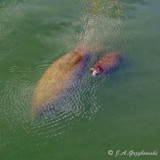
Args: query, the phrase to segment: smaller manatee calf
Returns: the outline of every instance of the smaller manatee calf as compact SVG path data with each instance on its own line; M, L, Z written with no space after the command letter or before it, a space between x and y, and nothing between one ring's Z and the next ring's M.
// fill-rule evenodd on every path
M97 61L93 68L90 69L93 71L92 75L95 76L101 73L108 74L112 72L117 68L118 68L119 65L121 61L122 57L118 52L112 52L108 53L102 57L102 58Z

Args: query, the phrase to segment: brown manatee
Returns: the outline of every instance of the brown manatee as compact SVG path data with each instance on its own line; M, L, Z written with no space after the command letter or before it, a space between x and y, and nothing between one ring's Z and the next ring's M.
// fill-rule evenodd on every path
M117 52L112 52L108 53L102 57L102 58L97 61L93 68L90 69L93 71L92 75L95 76L101 73L103 73L107 74L115 70L119 65L122 59L122 55L121 55Z
M75 77L75 75L77 72L86 56L89 52L85 49L82 47L78 47L78 48L68 53L61 57L52 64L47 70L41 78L35 88L32 99L32 117L34 117L38 115L40 113L46 108L48 104L53 103L58 99L68 85L70 85L70 84Z

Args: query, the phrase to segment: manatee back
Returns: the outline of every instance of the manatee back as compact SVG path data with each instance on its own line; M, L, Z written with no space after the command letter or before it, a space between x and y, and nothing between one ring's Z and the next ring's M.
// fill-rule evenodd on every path
M32 101L32 115L36 115L39 111L40 113L46 105L52 101L53 102L58 98L61 93L73 76L70 75L72 70L75 68L78 63L82 61L83 57L78 52L72 51L71 51L60 58L51 65L44 74L39 81L34 91Z

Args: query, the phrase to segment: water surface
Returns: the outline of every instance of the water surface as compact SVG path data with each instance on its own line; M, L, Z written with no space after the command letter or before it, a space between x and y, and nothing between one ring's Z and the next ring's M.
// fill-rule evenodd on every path
M120 150L151 151L159 151L160 127L159 123L160 119L159 112L160 78L159 73L160 47L159 49L160 35L159 29L160 27L160 4L159 0L150 1L146 0L97 1L85 0L80 1L76 0L48 0L44 1L40 0L29 1L19 0L0 0L0 96L0 158L6 160L39 160L43 159L48 160L69 160L73 159L82 160L116 159L106 152L110 149L114 151ZM99 55L94 55L86 68L83 78L79 79L76 88L70 92L59 104L59 109L53 114L51 114L34 121L31 120L30 115L32 93L36 84L47 68L56 60L63 55L76 47L79 43L86 43L91 49L100 53ZM111 50L117 50L124 54L124 61L119 70L108 76L96 77L92 77L89 70L101 55ZM133 157L130 159L159 159L159 156L143 157ZM129 159L125 157L119 157L119 159Z

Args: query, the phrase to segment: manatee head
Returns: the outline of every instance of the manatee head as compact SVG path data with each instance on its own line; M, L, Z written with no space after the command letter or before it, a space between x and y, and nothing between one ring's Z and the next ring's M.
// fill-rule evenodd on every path
M96 66L90 70L94 71L92 73L93 76L97 76L99 74L103 72L103 70L101 66Z

